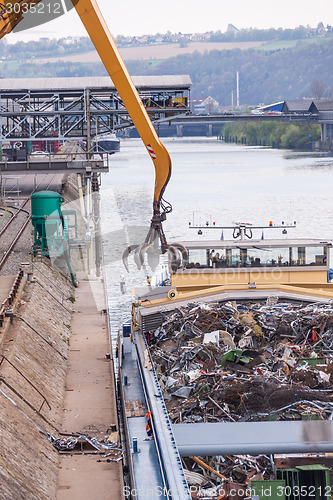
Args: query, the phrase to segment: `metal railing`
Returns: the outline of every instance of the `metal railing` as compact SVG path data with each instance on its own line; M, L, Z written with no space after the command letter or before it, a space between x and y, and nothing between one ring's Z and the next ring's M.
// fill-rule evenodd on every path
M23 270L20 270L18 274L15 279L11 289L7 297L0 307L0 329L3 325L4 320L8 313L7 312L7 308L12 305L17 295L17 293L24 275Z

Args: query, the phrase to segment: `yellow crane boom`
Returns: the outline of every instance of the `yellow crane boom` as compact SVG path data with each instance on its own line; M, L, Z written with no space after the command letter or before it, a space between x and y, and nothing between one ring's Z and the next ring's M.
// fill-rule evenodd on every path
M96 0L78 0L73 2L74 6L88 33L125 106L147 150L151 157L155 167L156 174L155 179L154 202L157 206L154 208L159 208L160 201L171 174L171 160L167 151L159 139L144 106L134 85L122 58L97 4Z
M83 24L118 92L147 150L151 157L155 167L155 178L154 201L157 206L160 202L171 174L171 160L167 151L159 139L137 91L106 23L102 15L96 0L71 0ZM0 38L12 30L30 8L42 0L25 0L19 1L7 0L0 13Z
M106 23L103 17L96 0L71 0L96 49L140 136L154 164L155 170L155 184L153 202L153 215L149 232L143 245L138 248L146 251L158 235L161 242L162 252L168 251L177 268L180 253L185 257L185 250L181 247L174 248L168 245L161 225L167 214L172 208L163 204L162 197L171 175L171 159L166 149L160 141L137 91ZM6 5L0 3L2 7L0 14L0 38L10 32L32 6L37 4L42 0L6 0ZM143 261L141 253L137 262L140 268ZM128 253L138 247L134 246L128 248Z

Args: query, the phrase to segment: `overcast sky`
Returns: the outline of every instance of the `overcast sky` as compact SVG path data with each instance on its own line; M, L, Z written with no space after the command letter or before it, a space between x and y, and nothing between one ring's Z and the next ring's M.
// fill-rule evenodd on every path
M321 21L325 24L333 25L333 0L281 0L273 2L266 0L210 0L205 2L201 0L168 0L164 3L151 0L98 0L99 5L113 35L134 35L173 32L191 33L221 30L225 31L229 22L239 28L255 27L260 28L293 28L299 25L308 25L315 27ZM58 38L73 35L87 35L76 13L73 9L57 19L35 28L7 36L7 41L11 43L20 40L25 41L42 37Z

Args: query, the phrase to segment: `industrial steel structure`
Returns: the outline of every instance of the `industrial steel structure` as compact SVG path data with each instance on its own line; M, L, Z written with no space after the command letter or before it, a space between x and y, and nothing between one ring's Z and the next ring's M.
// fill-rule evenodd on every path
M133 127L133 123L110 77L101 77L13 79L0 79L0 143L11 141L59 141L60 143L69 139L84 140L129 127ZM168 118L177 114L189 112L190 91L191 81L188 76L151 76L133 77L133 81L139 92L141 98L152 121Z

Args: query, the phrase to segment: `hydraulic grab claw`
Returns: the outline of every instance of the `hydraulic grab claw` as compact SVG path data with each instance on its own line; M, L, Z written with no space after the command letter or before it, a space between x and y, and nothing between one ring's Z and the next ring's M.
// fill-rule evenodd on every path
M172 210L170 205L160 213L159 207L156 207L154 202L154 211L149 230L143 244L139 245L131 245L123 252L123 262L127 271L129 271L128 262L128 258L131 252L134 252L134 260L139 270L143 266L145 259L145 254L147 254L147 258L148 264L152 270L155 270L159 262L159 256L162 254L168 253L169 268L173 274L181 265L185 266L188 260L187 252L184 246L178 243L168 244L163 230L162 223L166 218L166 214Z

